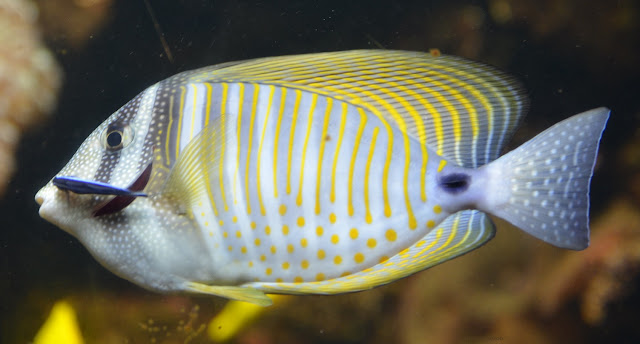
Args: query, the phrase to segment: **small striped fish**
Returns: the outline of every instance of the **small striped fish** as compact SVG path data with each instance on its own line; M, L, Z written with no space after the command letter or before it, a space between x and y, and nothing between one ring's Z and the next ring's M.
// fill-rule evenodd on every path
M610 111L604 108L590 110L557 124L503 157L498 156L528 108L528 100L517 82L492 68L457 57L398 51L365 50L256 59L219 65L182 73L149 87L106 120L86 140L68 164L36 196L41 216L78 238L102 264L120 276L151 290L204 293L266 305L272 302L264 293L329 294L366 290L399 279L475 249L494 237L495 228L486 213L498 215L539 239L560 247L579 250L588 247L588 192L599 141Z

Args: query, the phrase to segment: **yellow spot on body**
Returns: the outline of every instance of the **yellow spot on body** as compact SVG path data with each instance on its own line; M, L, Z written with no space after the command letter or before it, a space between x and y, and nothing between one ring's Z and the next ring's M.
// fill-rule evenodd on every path
M364 262L365 257L364 256L362 253L359 252L354 255L354 261L359 264L363 262Z
M294 279L294 283L302 283L304 281L302 277L298 276L297 275Z
M266 235L270 235L271 231L270 226L266 226L265 229L265 233Z
M246 254L247 252L247 248L244 246L242 246L241 249L242 254Z
M254 221L253 220L250 224L251 228L254 229L256 228L256 222Z
M254 263L253 265L253 261L250 261L249 260L248 265L250 268L253 267Z
M281 215L285 215L287 210L287 209L286 205L282 204L281 206L280 204L279 210L279 214Z
M237 238L241 238L242 236L242 234L240 230L237 230L236 232L236 236Z
M219 226L223 226L224 225L224 221L223 220L219 220Z
M208 221L205 221L204 225L208 227L209 225Z
M289 262L283 262L282 264L282 268L285 270L289 269L290 266Z
M282 232L284 236L285 234L285 236L289 234L289 229L288 225L283 225L282 228Z
M302 260L301 265L301 266L303 269L307 269L309 266L309 262L306 260Z
M323 260L326 256L326 254L324 250L320 249L319 249L317 253L317 256L319 260Z
M339 236L336 234L335 234L331 236L331 243L334 244L338 244L339 242Z
M358 230L354 228L352 228L349 233L350 236L353 240L357 239L359 234L358 235Z
M270 268L266 268L265 273L267 276L271 275L272 273L272 269Z
M203 212L201 212L201 216L204 217L205 215L205 213Z
M338 265L341 264L342 260L342 257L340 255L336 255L334 258L334 264Z
M367 246L370 248L374 248L376 247L377 243L376 239L372 238L371 238L367 240Z
M237 216L233 216L232 218L232 222L235 223L237 222Z
M226 238L228 237L228 232L226 231L223 232L223 237Z
M233 246L229 245L228 247L228 251L230 251L230 253L233 249Z
M329 216L330 223L333 224L336 222L336 215L333 213L332 212Z
M391 242L392 242L396 241L397 237L396 231L392 229L388 229L385 234L386 239Z
M212 237L213 237L213 232L211 231L209 231L209 236Z
M381 264L387 261L390 258L387 256L382 256L381 258L380 256L379 263Z
M318 273L316 276L316 281L321 281L325 280L325 275L322 273Z
M428 221L427 222L427 227L430 228L434 228L436 224L435 225L435 221L431 220L430 220Z
M440 214L442 210L442 209L440 205L435 205L433 208L433 212L436 214Z
M258 238L257 238L254 240L255 246L260 246L261 242L262 241Z
M287 252L289 253L293 253L294 251L294 246L292 244L288 244L287 247Z
M275 254L277 251L276 247L274 246L276 245L272 245L270 249L270 252L273 254Z
M297 221L297 225L300 227L303 227L305 223L305 221L304 217L298 217Z
M318 226L316 229L316 233L318 237L322 236L323 234L323 228L322 226Z
M260 257L260 261L264 262L265 260L266 262L266 257L263 253Z
M345 277L350 275L352 273L348 272L344 272L339 276L341 277Z
M282 283L283 281L283 279L281 278L276 278L275 282L276 281L278 283Z
M306 238L302 238L300 241L300 246L304 248L307 247L308 243L307 239Z

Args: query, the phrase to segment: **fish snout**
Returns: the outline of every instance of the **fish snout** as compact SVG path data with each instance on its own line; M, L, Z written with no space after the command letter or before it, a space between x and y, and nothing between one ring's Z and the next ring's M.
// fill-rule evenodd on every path
M50 183L43 187L36 193L35 198L36 203L40 206L39 211L40 216L49 221L51 220L52 215L56 213L56 196L58 189Z
M40 206L42 206L45 201L46 194L47 192L47 188L50 186L48 185L42 188L36 193L35 198L36 203Z
M40 193L38 192L35 197L35 199L36 203L40 206L42 206L42 205L44 201L44 197L40 195Z

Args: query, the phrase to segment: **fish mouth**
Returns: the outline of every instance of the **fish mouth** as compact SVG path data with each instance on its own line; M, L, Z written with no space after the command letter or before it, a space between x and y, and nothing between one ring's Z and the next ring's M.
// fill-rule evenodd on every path
M68 176L55 177L52 182L57 188L64 191L69 191L78 194L110 195L115 197L99 205L93 212L94 217L102 216L115 213L125 208L130 204L138 197L148 197L146 193L142 192L149 181L153 163L149 163L145 169L131 185L127 188L122 188L102 182L90 181ZM36 197L36 202L41 203L43 197Z

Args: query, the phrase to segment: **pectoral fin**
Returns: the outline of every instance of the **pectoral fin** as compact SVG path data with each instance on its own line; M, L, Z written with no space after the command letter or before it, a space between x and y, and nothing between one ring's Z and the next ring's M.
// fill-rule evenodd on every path
M261 306L268 306L272 305L272 300L264 293L256 289L249 287L223 286L212 286L196 282L188 282L185 289L191 292L213 295L239 301L247 302Z

